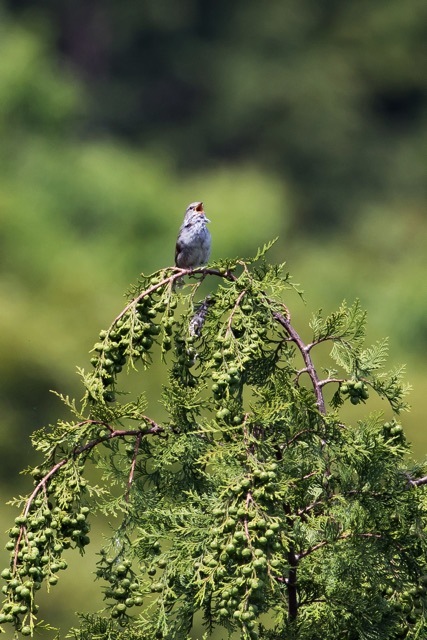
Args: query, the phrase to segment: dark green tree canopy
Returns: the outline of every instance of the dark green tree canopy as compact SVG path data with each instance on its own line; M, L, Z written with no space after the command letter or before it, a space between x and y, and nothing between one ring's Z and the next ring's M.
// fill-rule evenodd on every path
M5 599L0 621L29 636L37 626L37 592L44 582L53 587L66 564L62 551L71 547L83 552L89 543L90 515L96 507L114 522L113 534L99 553L96 575L105 598L105 612L82 614L80 627L70 631L75 640L141 640L194 638L194 615L202 613L204 629L199 637L207 638L220 627L224 637L236 631L243 638L312 640L422 638L426 632L425 609L427 603L425 467L408 464L409 448L398 416L406 407L402 370L384 371L387 341L365 346L366 316L358 303L344 304L327 318L320 312L312 316L310 341L304 341L292 322L289 300L297 289L282 265L268 265L265 246L253 260L230 260L192 271L170 268L142 278L130 291L129 302L93 347L92 372L81 372L85 393L82 403L63 397L73 417L35 433L32 442L44 461L28 471L35 483L31 494L13 501L21 511L9 533L10 566L2 572ZM167 373L162 399L163 418L153 417L148 397L123 395L126 387L123 370L137 368L142 377L161 354ZM370 414L353 424L341 420L342 404L365 405L374 392L388 402L390 415ZM330 343L330 366L323 371L315 360L319 345ZM200 300L201 278L211 286L211 292ZM183 290L176 292L173 283L184 275L188 280ZM90 480L92 464L102 473L100 483Z

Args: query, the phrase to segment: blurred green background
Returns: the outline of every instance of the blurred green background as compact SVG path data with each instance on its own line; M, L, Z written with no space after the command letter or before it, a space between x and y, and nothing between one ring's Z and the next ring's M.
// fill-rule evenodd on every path
M31 461L30 432L64 415L50 388L80 397L76 366L88 367L89 349L123 304L122 294L138 275L172 264L176 235L187 203L203 199L213 234L213 258L253 255L259 245L279 235L270 259L284 261L306 293L306 307L294 296L289 301L295 323L306 334L306 320L319 306L329 313L343 300L358 297L368 312L370 342L388 334L391 345L390 365L407 362L413 411L403 419L417 459L427 452L427 433L424 427L427 329L427 4L422 0L286 0L235 0L126 0L0 0L0 369L0 464L1 530L5 530L14 512L3 504L13 494L27 491L30 483L17 473ZM89 580L95 553L90 551L87 562L74 558L73 567L43 606L43 618L68 628L75 609L95 609L101 605ZM161 387L161 371L157 368L150 379L151 390ZM104 525L96 524L94 537L100 536Z

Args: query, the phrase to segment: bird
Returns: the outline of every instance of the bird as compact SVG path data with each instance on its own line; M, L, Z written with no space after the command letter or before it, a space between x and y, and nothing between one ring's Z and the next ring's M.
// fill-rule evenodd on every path
M206 217L202 202L198 201L188 205L183 222L180 228L176 242L175 257L175 265L180 268L185 269L191 269L196 268L207 263L209 259L211 250L211 235L206 225L211 221ZM180 279L181 283L177 281L177 284L182 283L182 279Z

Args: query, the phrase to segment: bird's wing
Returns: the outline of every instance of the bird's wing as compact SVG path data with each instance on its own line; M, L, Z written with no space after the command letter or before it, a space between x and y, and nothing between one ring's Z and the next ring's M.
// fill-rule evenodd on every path
M181 253L182 245L178 238L176 243L175 252L175 265L178 266L177 263L178 255Z

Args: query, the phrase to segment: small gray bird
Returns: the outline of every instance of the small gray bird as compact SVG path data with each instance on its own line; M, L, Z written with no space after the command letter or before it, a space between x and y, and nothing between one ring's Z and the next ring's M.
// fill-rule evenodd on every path
M211 236L206 224L211 221L206 217L202 202L193 202L187 207L183 223L180 228L176 244L175 257L175 265L180 268L189 269L198 267L207 263L210 257L211 245Z

